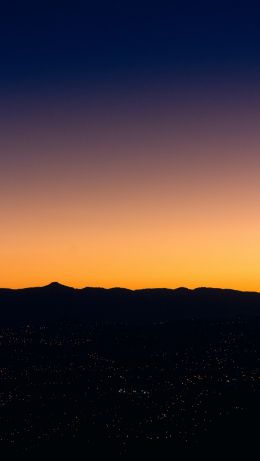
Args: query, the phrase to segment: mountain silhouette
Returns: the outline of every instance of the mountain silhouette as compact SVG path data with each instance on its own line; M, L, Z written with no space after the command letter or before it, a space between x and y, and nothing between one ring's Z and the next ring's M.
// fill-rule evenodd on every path
M46 286L13 290L4 288L0 289L0 325L13 324L28 322L67 320L73 321L140 322L171 321L178 319L197 318L207 318L211 319L239 316L260 316L260 293L252 292L243 292L229 289L199 288L193 290L182 287L175 289L166 289L162 288L133 290L121 288L113 288L109 289L88 287L81 289L73 288L54 282Z
M52 282L44 287L42 288L49 288L47 287L52 288L70 288L71 290L71 287L69 287L63 284L61 284L58 282L54 282L56 281Z

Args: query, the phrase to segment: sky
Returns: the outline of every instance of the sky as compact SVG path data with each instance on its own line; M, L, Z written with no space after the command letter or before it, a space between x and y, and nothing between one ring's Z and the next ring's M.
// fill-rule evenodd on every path
M0 26L0 286L13 288L43 285L55 280L75 287L92 286L140 288L145 287L211 286L260 291L260 130L260 28L260 8L247 2L137 2L45 2L18 2L2 8Z

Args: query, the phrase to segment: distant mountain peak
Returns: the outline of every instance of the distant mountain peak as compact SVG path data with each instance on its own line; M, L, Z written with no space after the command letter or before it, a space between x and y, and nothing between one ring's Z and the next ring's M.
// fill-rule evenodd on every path
M52 288L56 289L63 288L71 288L58 282L54 281L55 282L52 282L44 287L45 288Z

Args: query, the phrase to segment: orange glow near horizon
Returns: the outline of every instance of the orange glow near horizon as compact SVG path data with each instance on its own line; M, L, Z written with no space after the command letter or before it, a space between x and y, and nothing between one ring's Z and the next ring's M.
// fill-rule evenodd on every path
M165 108L165 114L152 118L148 109L113 117L97 114L86 116L81 108L76 118L48 120L46 115L35 115L20 123L18 116L1 135L0 147L4 157L0 173L1 228L0 237L0 286L13 288L44 285L54 281L76 287L92 286L140 288L149 287L188 287L209 286L260 291L260 215L259 158L260 136L258 132L257 115L252 113L250 123L244 124L244 107L237 113L226 108L196 113L186 104L186 110Z

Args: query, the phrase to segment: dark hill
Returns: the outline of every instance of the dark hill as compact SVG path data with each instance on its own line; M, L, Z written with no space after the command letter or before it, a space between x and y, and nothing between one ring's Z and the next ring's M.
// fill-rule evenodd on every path
M218 318L238 316L260 316L260 293L235 291L226 289L198 288L192 291L186 288L170 289L153 289L131 290L119 288L106 289L102 288L94 288L74 289L55 282L47 286L14 290L8 289L0 289L0 325L24 322L53 321L62 319L88 321L128 321L135 322L165 321L186 318Z

